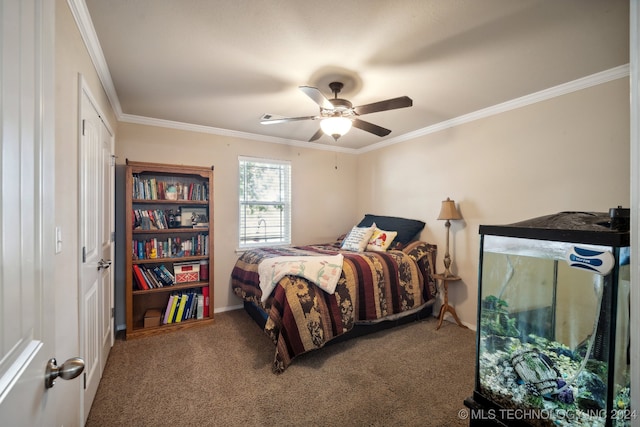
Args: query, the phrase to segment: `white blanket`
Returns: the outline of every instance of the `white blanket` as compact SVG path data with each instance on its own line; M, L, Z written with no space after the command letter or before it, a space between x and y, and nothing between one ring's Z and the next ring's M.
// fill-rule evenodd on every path
M338 254L334 256L284 256L268 258L261 261L258 267L258 271L260 280L260 287L262 291L261 301L265 302L281 278L287 275L299 276L305 278L313 283L329 294L333 294L342 271L343 259L343 254Z

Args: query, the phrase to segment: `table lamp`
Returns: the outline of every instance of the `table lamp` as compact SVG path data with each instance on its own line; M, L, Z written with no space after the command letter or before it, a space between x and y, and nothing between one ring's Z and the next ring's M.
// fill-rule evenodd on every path
M444 275L445 277L453 275L450 270L451 258L449 252L449 239L450 227L451 225L450 220L458 220L462 219L462 218L455 205L455 202L449 198L442 202L441 210L437 220L446 220L445 226L447 230L446 243L446 249L444 257L444 264L445 268Z

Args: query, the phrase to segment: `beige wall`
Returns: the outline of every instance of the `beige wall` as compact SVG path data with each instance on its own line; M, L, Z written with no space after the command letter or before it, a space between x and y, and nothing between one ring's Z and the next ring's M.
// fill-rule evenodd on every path
M61 253L55 255L55 270L54 277L56 302L56 356L60 361L79 355L78 302L78 263L80 258L78 224L78 125L79 73L82 75L110 125L114 128L117 123L66 1L56 0L55 49L55 193L55 222L62 229L63 249ZM56 381L56 392L58 396L63 396L65 411L57 411L60 418L55 425L77 425L79 411L78 404L82 381Z
M628 78L618 80L452 128L410 141L360 155L358 159L358 211L404 216L423 220L427 224L421 238L439 246L437 267L441 272L446 235L443 221L437 221L441 201L449 197L457 202L464 220L452 222L450 247L454 270L463 280L450 284L450 299L462 321L475 327L476 316L479 248L479 224L506 224L557 212L571 210L607 212L609 208L621 205L628 208L630 194L629 93Z
M323 151L281 144L251 141L244 139L120 122L116 146L117 164L124 164L126 160L205 166L214 166L214 276L215 284L214 307L218 311L241 305L241 301L231 293L230 274L238 255L238 156L252 156L292 161L292 244L304 244L334 241L337 237L351 228L356 212L355 184L357 168L356 155ZM115 190L121 195L124 190L121 186ZM125 286L122 282L116 286Z

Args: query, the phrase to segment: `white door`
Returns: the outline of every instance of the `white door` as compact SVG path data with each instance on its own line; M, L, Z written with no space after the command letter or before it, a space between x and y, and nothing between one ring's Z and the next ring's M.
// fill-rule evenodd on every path
M79 231L82 260L80 275L80 293L79 320L81 357L85 360L85 387L82 400L84 420L86 421L112 344L113 336L112 298L113 292L113 270L111 266L112 252L114 168L113 157L112 136L97 110L88 89L81 79L80 140L80 160Z
M50 424L56 420L56 388L44 388L46 361L55 355L54 335L55 329L54 284L51 279L54 275L54 177L53 66L54 2L43 0L2 0L0 10L0 296L0 424L10 426L33 426Z

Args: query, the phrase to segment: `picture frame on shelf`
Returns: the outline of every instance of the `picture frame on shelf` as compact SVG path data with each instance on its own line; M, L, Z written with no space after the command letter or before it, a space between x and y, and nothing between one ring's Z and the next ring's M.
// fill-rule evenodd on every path
M208 227L208 221L207 208L201 207L186 207L182 206L184 207L180 207L181 221L181 227L206 228Z

